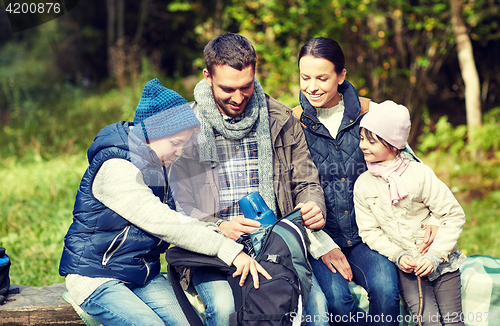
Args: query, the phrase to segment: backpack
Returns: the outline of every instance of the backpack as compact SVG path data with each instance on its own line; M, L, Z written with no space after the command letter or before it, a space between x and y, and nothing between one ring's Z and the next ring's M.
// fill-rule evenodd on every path
M5 253L5 248L1 247L0 248L0 305L3 304L6 299L6 298L9 293L10 284L9 271L11 263L9 258Z
M252 243L256 261L271 275L272 279L268 280L259 274L260 289L254 289L252 277L248 276L243 287L239 287L239 277L233 279L232 274L237 269L233 266L228 266L218 258L192 252L176 247L168 249L166 253L166 259L168 263L168 274L178 300L191 325L203 325L201 319L188 300L180 284L180 270L184 267L198 267L202 266L215 267L227 273L227 278L233 292L235 307L235 312L230 317L230 326L279 325L300 325L305 319L303 315L311 287L312 270L307 259L307 253L304 235L305 229L301 224L302 218L300 210L296 209L292 213L270 225L263 226L248 235Z

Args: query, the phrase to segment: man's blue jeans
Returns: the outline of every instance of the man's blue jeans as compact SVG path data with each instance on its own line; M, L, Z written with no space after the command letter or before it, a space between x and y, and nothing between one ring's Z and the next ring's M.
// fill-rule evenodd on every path
M364 288L368 292L369 306L369 314L357 306L352 296L347 282L339 272L333 274L321 260L309 259L316 277L328 301L328 307L334 321L339 321L338 325L399 325L398 318L400 311L400 301L398 285L398 277L396 265L377 252L372 250L363 242L351 248L343 248L342 250L350 265L353 275L353 281Z
M92 295L87 298L81 306L84 310L102 324L107 326L112 325L177 325L188 326L189 324L177 300L170 283L165 277L160 274L143 286L139 286L128 284L118 281L109 281L99 287Z
M235 311L234 300L228 300L233 298L233 294L225 274L216 269L210 268L196 268L193 274L192 282L201 298L203 299L205 306L206 326L225 326L229 325L229 315ZM328 314L326 298L314 276L313 277L311 291L305 310L306 317L311 321L307 325L325 326L329 326L327 318ZM251 282L251 274L248 277Z

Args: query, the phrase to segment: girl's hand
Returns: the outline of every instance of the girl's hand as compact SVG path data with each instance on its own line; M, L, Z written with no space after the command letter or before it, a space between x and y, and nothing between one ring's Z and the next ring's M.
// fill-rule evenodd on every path
M233 261L233 265L238 269L231 275L234 277L241 275L239 285L243 286L247 277L249 272L252 276L255 290L259 288L259 278L258 273L260 273L268 280L272 278L268 273L259 263L242 251L237 255Z
M409 255L405 255L401 257L399 262L399 266L402 271L406 273L410 273L414 271L417 265L413 257Z
M432 263L429 259L425 258L423 258L419 263L415 270L415 275L421 277L426 276L433 272L434 270L433 264Z

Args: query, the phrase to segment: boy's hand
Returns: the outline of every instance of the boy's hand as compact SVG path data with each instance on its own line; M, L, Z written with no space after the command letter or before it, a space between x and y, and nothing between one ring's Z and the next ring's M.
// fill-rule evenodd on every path
M249 233L255 230L262 225L257 221L243 217L244 216L239 216L234 219L230 221L226 221L222 222L219 226L220 229L223 233L225 237L233 240L237 240L242 234Z
M322 212L318 205L314 202L311 201L306 203L298 203L295 208L300 208L301 213L303 221L303 225L310 229L320 229L324 226L325 222Z
M399 265L401 270L406 273L410 273L413 272L417 265L413 257L409 255L405 255L400 258Z
M426 276L433 272L434 270L433 264L432 263L429 259L425 258L423 258L415 269L415 275L421 277Z
M238 269L231 275L234 277L241 275L239 285L243 286L247 277L249 272L252 276L255 290L259 288L259 278L258 273L260 273L268 280L272 278L268 273L259 263L242 251L237 255L233 261L233 265Z

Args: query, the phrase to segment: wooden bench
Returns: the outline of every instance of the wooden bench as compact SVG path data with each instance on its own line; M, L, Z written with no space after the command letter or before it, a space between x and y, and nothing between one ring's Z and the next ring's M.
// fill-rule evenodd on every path
M63 299L63 294L66 290L64 282L44 287L31 287L12 284L10 289L16 292L19 288L19 293L9 295L5 304L0 306L0 325L55 325L59 324L70 325L85 325L72 306ZM462 275L462 295L463 315L466 326L500 325L500 257L478 256L470 256L460 268ZM368 299L365 290L351 282L351 291L359 306L366 310L368 309ZM410 322L402 321L399 325L404 326L414 325Z
M62 294L66 290L65 283L58 283L44 287L34 287L11 284L10 289L11 294L8 295L6 303L0 306L0 324L9 326L20 325L85 325L71 305L63 299Z

